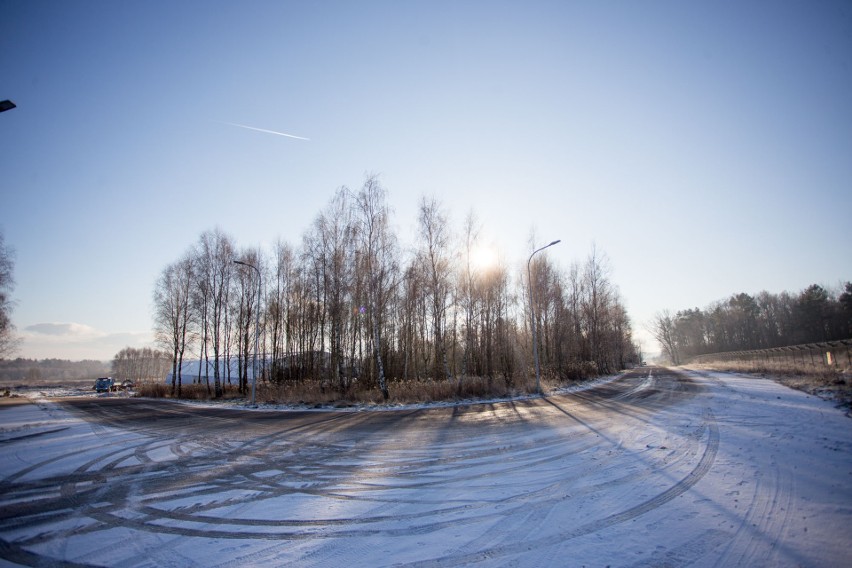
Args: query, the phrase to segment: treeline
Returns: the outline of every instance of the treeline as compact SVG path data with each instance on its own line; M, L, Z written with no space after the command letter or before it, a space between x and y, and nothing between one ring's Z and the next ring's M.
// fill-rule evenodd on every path
M135 383L150 380L162 380L171 369L171 359L170 354L164 351L148 347L138 348L126 347L117 353L114 357L111 364L113 377L120 380L129 380Z
M217 397L230 382L245 392L249 383L256 328L260 334L261 379L274 382L317 380L344 393L355 383L379 389L387 400L390 380L461 380L471 376L501 378L511 386L532 371L532 343L528 272L532 277L533 296L536 300L542 370L554 378L572 379L618 369L638 360L629 320L615 285L611 283L605 257L593 250L585 262L560 271L543 252L518 268L515 275L505 263L478 264L482 249L477 222L471 213L454 233L445 211L435 199L421 198L414 247L404 252L393 229L386 191L375 177L368 177L358 191L342 187L311 223L298 247L279 241L271 251L238 247L232 238L218 229L204 232L193 247L163 269L153 292L158 343L169 352L172 370L180 369L184 359L199 358L209 362L215 376L201 379ZM230 376L231 366L219 362L237 358L237 377ZM178 373L173 389L179 394L181 381Z
M697 308L679 311L673 315L667 311L656 315L650 330L655 336L666 354L673 363L678 364L696 355L733 351L761 349L852 338L852 282L847 282L842 291L833 293L815 284L796 294L785 292L774 294L764 291L755 296L742 293L710 305L703 310Z
M171 369L171 354L164 351L147 347L136 349L128 346L115 355L111 363L93 360L74 361L55 359L36 360L21 358L5 360L0 359L0 383L38 384L42 381L53 383L65 381L93 380L99 377L111 376L121 380L131 380L135 382L154 379L161 381Z
M0 380L4 383L15 383L36 385L43 381L56 382L94 379L108 374L108 367L101 361L90 360L76 361L53 359L38 360L21 358L4 360L0 359Z
M5 244L4 234L0 230L0 362L14 352L19 342L12 322L11 315L14 304L11 295L14 285L14 251Z

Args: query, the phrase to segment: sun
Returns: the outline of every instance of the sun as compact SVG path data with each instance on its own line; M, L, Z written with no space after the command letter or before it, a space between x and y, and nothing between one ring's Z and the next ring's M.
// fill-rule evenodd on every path
M477 270L487 270L495 267L498 263L499 258L498 253L495 247L488 245L476 245L471 251L470 259L472 267Z

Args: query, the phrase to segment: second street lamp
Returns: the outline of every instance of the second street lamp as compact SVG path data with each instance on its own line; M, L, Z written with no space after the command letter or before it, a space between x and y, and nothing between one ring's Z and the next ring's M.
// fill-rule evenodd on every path
M257 362L259 346L259 317L261 302L261 274L258 268L251 264L238 260L233 260L233 263L252 268L256 271L258 280L257 293L257 300L258 304L256 312L255 333L255 348L252 371L252 384L251 405L254 406L256 405L255 399L257 366Z
M540 368L538 351L537 328L537 320L535 310L535 303L533 297L533 289L531 271L531 262L534 255L539 252L551 246L558 244L562 240L555 240L550 243L534 251L530 256L528 260L528 279L530 300L530 304L532 320L533 342L533 348L536 376L536 390L538 394L542 394L540 382Z

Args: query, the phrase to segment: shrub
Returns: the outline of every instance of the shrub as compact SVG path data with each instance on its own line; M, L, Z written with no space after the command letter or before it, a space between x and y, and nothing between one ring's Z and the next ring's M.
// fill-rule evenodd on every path
M170 395L171 389L170 385L163 383L145 383L137 385L136 390L140 396L152 398L164 398Z
M151 382L138 385L136 390L140 396L152 398L172 398L172 385L158 382ZM181 387L181 394L179 398L189 400L209 400L213 398L212 387L209 393L206 384L183 384ZM243 397L235 385L225 385L223 388L223 398L230 399Z

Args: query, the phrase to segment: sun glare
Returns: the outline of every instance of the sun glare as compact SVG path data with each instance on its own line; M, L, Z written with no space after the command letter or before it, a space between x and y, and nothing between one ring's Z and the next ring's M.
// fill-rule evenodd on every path
M477 246L471 250L471 265L478 270L486 270L495 267L498 262L498 254L496 249L492 246Z

